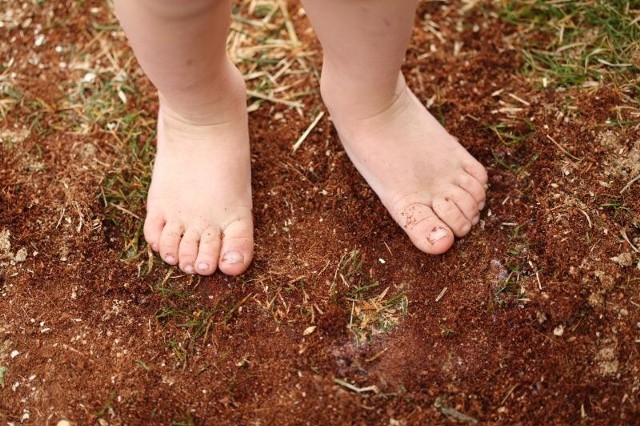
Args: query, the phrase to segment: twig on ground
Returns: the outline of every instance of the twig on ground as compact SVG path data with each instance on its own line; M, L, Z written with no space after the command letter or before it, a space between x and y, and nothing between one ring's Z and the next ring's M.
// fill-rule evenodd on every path
M319 122L323 117L325 113L324 111L321 111L316 117L313 121L292 147L293 152L296 152L300 147Z
M586 217L590 230L592 227L592 223L590 218L586 211L585 211L582 209L578 208L578 210Z
M290 101L283 99L277 98L250 90L247 90L247 94L248 96L268 101L270 102L283 104L291 107L298 108L302 108L302 103L294 101Z
M582 161L582 159L578 157L577 157L571 153L554 139L554 138L549 135L545 136L554 144L566 155L572 159L576 161Z
M368 363L372 362L379 358L385 353L388 351L388 348L386 348L384 349L373 356L367 359L365 359L365 362Z
M377 394L379 391L378 387L374 385L369 386L360 388L352 384L340 379L336 378L333 379L335 383L357 393L373 392Z
M448 289L448 287L444 287L437 297L436 296L435 302L439 302L444 296Z
M112 203L110 203L110 206L115 208L133 217L138 220L142 220L142 218L138 215L123 207L119 205Z
M624 239L636 253L640 253L640 251L630 240L625 230L623 228L620 232L622 236Z
M621 194L628 190L633 184L639 180L640 180L640 174L639 174L632 179L624 186L620 192L620 194Z

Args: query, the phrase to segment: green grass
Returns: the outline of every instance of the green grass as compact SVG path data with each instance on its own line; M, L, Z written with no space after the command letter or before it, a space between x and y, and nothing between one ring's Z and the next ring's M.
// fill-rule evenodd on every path
M113 402L116 396L116 392L115 391L111 391L108 397L105 401L102 406L95 414L96 417L101 418L105 416L109 413L109 410L113 410Z
M544 77L550 86L579 86L591 81L612 83L636 101L640 101L639 59L640 55L640 5L637 1L625 0L588 0L584 1L566 0L504 0L501 16L506 21L517 26L525 60L524 71L531 76Z
M154 132L144 119L135 119L133 123L118 132L120 137L114 141L117 150L120 154L116 161L112 164L105 176L101 188L100 197L105 208L106 216L122 234L124 242L123 259L137 260L140 255L145 253L141 248L145 245L142 231L144 208L151 177L152 160L156 149L151 144L149 134L153 136Z
M171 426L194 426L197 424L195 419L191 413L187 412L184 416L184 417L177 420L175 420L171 422Z
M186 365L188 358L193 351L198 341L206 339L216 320L219 317L217 308L206 308L199 306L194 307L192 310L187 307L179 307L176 302L165 299L166 306L161 307L156 313L156 318L161 324L170 326L170 329L177 332L166 340L166 346L172 350L178 363ZM188 301L197 304L193 300Z
M378 335L391 332L408 312L408 299L401 286L384 285L376 280L363 270L364 257L359 250L355 249L342 257L335 274L332 289L335 299L347 301L350 312L348 327L358 344L374 338ZM345 297L340 297L338 289L347 286Z
M498 123L487 127L497 136L501 143L507 147L519 145L526 141L531 136L535 134L535 128L532 122L528 120L525 121L526 128L521 129L505 123Z
M22 95L17 89L17 88L8 82L8 77L5 79L3 75L0 74L0 119L3 120L7 118L7 114L22 100ZM3 71L0 69L0 73Z
M0 366L0 388L4 388L5 384L4 381L4 377L6 373L8 370L8 368L4 366Z
M225 294L222 298L212 305L190 291L194 283L185 281L182 276L172 277L173 268L165 267L168 271L166 276L160 280L152 289L161 298L159 307L155 313L155 318L163 327L166 333L165 344L174 354L177 362L184 367L187 363L190 356L199 344L205 343L215 327L223 326L232 321L240 306L249 298L250 294L241 299L236 300L231 293ZM201 279L196 277L195 281Z
M103 25L95 23L88 28L92 41L85 44L73 44L65 47L63 58L68 65L68 77L59 83L59 89L66 95L55 111L37 99L31 101L32 105L25 105L30 112L31 132L39 135L43 132L73 133L94 138L99 149L109 154L106 158L114 159L108 164L101 163L99 198L103 204L108 227L119 241L123 241L122 258L129 261L137 261L146 254L142 228L147 190L150 181L152 161L155 153L153 142L155 138L155 111L149 109L149 103L138 87L145 83L136 77L139 73L132 51L126 44L114 42L110 34L120 29L113 16L113 20ZM139 263L141 276L149 272L143 263Z
M528 287L535 285L534 280L537 270L532 262L534 245L528 238L524 225L515 225L509 238L509 245L506 251L502 262L492 262L492 267L494 275L491 279L496 281L491 285L491 292L488 302L488 308L491 312L498 308L503 308L509 306L514 302L527 300L527 293Z

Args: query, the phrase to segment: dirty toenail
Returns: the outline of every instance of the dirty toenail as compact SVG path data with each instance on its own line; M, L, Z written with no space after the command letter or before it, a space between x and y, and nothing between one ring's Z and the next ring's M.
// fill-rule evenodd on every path
M243 256L240 252L236 251L232 251L225 253L222 259L223 262L229 264L238 264L243 263Z
M484 201L482 202L478 205L479 210L483 210L485 206L485 202Z
M438 241L444 238L448 235L448 233L445 229L441 227L438 227L433 229L428 237L428 240L433 244L434 244Z
M166 262L171 264L175 262L175 257L172 255L167 255L165 258L165 260Z
M188 274L193 274L194 272L193 266L191 265L186 265L184 268L184 272Z
M210 265L208 263L202 262L198 264L198 269L202 271L205 271L209 269L210 267Z

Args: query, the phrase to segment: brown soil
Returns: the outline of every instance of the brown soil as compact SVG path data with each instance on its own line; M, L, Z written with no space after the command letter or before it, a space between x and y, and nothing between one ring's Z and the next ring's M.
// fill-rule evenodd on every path
M551 424L638 424L640 420L640 253L640 182L621 189L638 174L640 135L637 127L609 125L606 120L622 115L620 93L606 86L559 92L523 77L513 29L484 5L462 14L441 2L422 2L404 72L416 93L489 170L491 187L481 224L444 256L431 257L418 252L395 224L345 156L328 118L323 118L299 150L292 154L291 146L311 121L286 106L265 103L251 115L256 229L256 259L249 273L235 280L218 274L208 278L185 277L149 255L145 247L129 261L120 260L134 221L129 213L106 208L100 192L119 160L112 133L103 128L65 128L68 109L63 83L84 77L83 71L57 66L66 57L55 46L96 44L96 26L116 24L101 2L46 2L22 18L30 23L1 29L2 69L10 70L23 96L4 118L0 138L0 321L0 420L4 423L54 424L63 419L79 424L353 424L407 425L440 423ZM377 333L352 319L356 307L364 308L388 287L387 296L406 296L406 315L389 307L390 329ZM139 72L134 76L139 95L131 96L126 113L139 110L151 123L156 105L151 86ZM512 132L525 138L519 144L505 145L488 126L512 122ZM296 3L291 14L304 43L314 43ZM321 103L316 88L310 85L304 111L315 111ZM424 29L426 18L438 22L444 41ZM119 31L107 40L127 52ZM356 249L362 266L344 265ZM376 282L380 285L356 294L355 289ZM137 206L122 206L141 216L145 211ZM38 46L36 26L47 41ZM464 42L458 55L453 55L455 42ZM521 108L517 112L501 110L505 105ZM154 138L146 133L140 143Z

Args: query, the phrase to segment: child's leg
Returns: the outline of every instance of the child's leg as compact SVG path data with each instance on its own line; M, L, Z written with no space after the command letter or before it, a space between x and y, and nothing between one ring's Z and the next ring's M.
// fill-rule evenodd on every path
M243 78L226 56L225 44L230 18L231 0L115 0L116 12L142 67L159 91L160 105L158 120L158 147L148 199L144 233L149 244L169 264L178 264L186 273L212 274L217 267L225 273L235 275L244 272L251 261L253 250L253 227L251 210L250 163L245 90Z
M455 236L464 236L478 220L485 199L486 171L431 115L406 86L400 70L413 25L416 0L302 0L323 46L324 52L321 92L344 146L352 161L380 198L393 217L405 230L415 245L424 252L436 254L449 250Z

